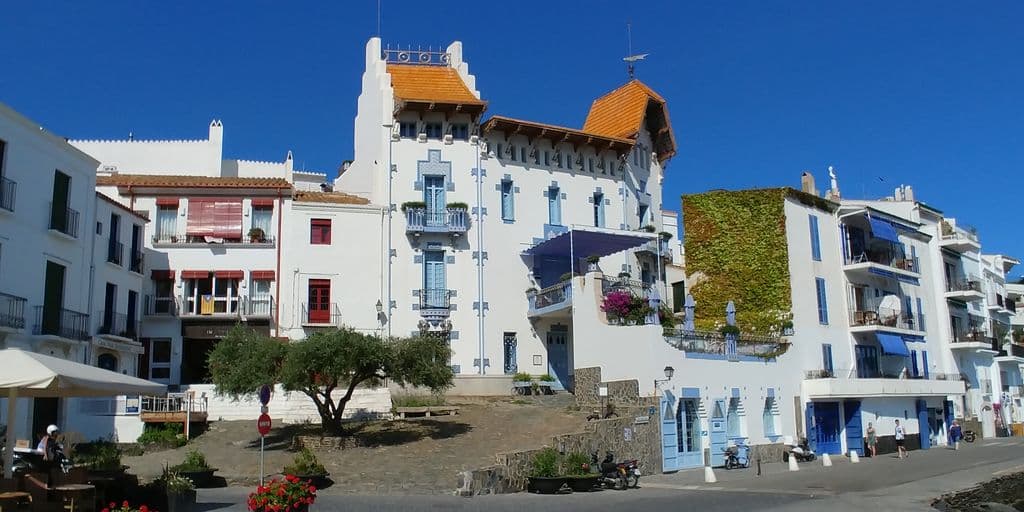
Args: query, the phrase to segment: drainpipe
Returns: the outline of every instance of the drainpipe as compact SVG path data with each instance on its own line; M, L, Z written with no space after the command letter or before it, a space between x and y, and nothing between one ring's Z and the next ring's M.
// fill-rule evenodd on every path
M278 207L277 212L278 216L277 229L276 265L275 278L275 296L277 299L274 305L274 313L275 337L280 337L280 286L281 280L281 256L283 239L282 238L282 225L284 213L283 208L283 198L280 187L278 190Z
M388 142L388 181L387 186L388 190L387 211L387 249L386 253L387 263L387 283L385 311L387 311L388 318L387 327L387 335L389 339L392 335L391 327L393 314L392 305L392 267L393 261L392 254L393 248L392 235L393 213L392 203L393 199L393 178L395 171L393 160L393 147L394 141L391 135L394 123L394 119L392 119L392 123L383 125L386 130L386 134Z
M476 217L477 247L478 251L477 264L478 298L478 333L479 375L485 375L485 350L484 333L485 329L484 322L484 283L483 266L484 256L483 231L482 178L483 170L481 166L480 146L479 137L476 147L476 174L477 212Z
M96 213L98 209L99 198L94 195L92 199L95 203L91 209L95 216L91 220L90 224L88 224L90 236L89 259L89 275L87 289L88 290L86 315L89 315L90 323L88 327L91 332L92 328L92 320L91 316L93 309L93 300L94 286L96 267L95 261L96 257L95 252L95 244L96 238L95 234ZM84 346L83 364L89 365L90 345Z

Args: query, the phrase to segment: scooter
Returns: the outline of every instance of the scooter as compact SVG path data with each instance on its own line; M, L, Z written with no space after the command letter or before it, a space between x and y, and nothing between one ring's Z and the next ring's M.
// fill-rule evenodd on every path
M725 456L725 469L730 470L736 468L749 468L749 447L741 442L734 445L730 445L723 449Z
M783 452L783 461L788 463L789 457L794 457L797 462L807 462L816 460L816 455L813 450L810 449L808 440L802 437L798 445L788 444L787 450Z
M614 455L610 452L606 452L605 458L598 464L597 452L593 452L591 457L592 463L592 468L595 468L600 476L598 484L601 487L619 490L627 489L629 483L627 479L622 465L614 462Z
M962 433L962 440L969 443L973 443L976 439L976 433L972 430L964 430Z

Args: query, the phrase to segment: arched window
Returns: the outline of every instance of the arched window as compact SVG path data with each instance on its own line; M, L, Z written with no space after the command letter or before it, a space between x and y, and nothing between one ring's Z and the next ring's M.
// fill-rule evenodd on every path
M109 353L105 353L98 356L97 366L104 369L112 371L117 371L118 367L118 361L117 357Z

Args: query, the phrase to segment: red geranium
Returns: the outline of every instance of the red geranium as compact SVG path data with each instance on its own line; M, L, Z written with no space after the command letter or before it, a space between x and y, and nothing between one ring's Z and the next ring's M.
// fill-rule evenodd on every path
M250 511L259 512L282 512L299 509L311 504L315 501L317 489L307 481L303 481L292 475L287 475L283 480L273 479L264 486L259 486L256 491L249 495L247 504Z

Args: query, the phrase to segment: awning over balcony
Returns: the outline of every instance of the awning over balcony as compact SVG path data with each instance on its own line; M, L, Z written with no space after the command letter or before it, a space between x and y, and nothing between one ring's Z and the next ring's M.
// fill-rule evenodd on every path
M874 238L884 239L895 243L899 243L899 239L895 228L893 224L885 220L873 217L869 213L867 216Z
M568 231L538 243L524 252L532 256L555 257L567 257L574 256L577 260L590 256L602 257L638 247L659 237L655 233L640 232L573 226Z
M890 355L909 357L910 353L902 336L893 334L878 332L876 336L882 348L883 354Z

